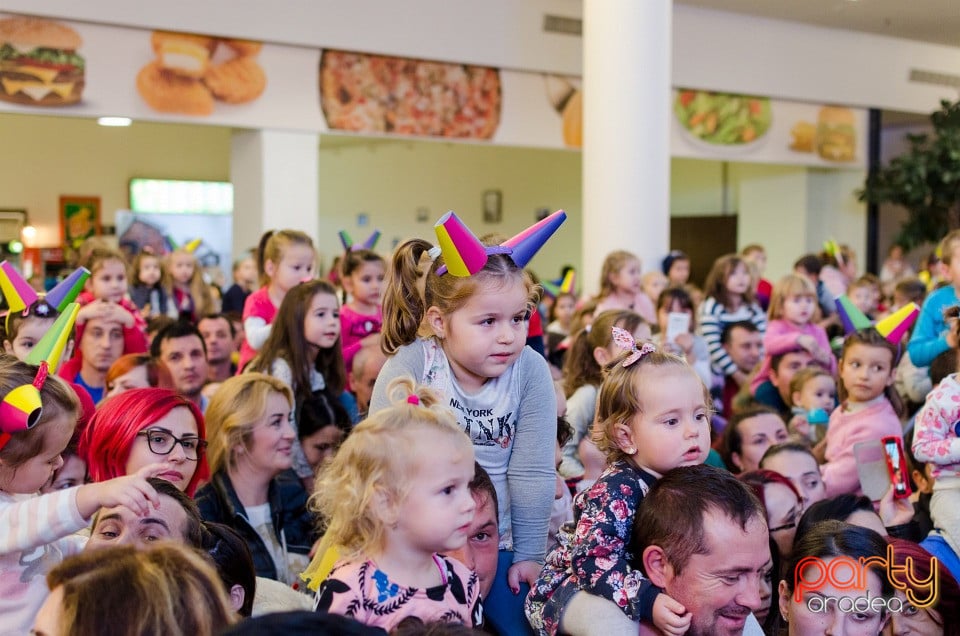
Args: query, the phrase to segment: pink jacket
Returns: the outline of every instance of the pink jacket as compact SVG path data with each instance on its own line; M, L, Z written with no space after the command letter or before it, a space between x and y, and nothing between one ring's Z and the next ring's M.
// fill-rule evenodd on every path
M826 463L820 466L828 497L849 493L861 494L861 490L854 452L854 445L860 442L878 440L883 437L892 436L902 437L902 424L890 403L885 397L881 397L871 404L853 412L846 411L846 403L835 409L831 415L826 436Z
M766 331L763 338L764 356L759 371L752 379L750 389L752 395L762 383L770 378L773 357L779 355L799 349L797 342L800 336L807 335L812 336L820 348L828 352L831 350L827 334L823 328L813 323L809 323L801 327L782 319L776 319L768 322ZM827 370L836 376L837 362L831 352L830 359L830 366Z

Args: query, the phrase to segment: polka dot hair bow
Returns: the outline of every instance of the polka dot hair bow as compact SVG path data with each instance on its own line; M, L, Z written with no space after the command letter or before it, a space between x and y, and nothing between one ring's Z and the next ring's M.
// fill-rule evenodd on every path
M615 344L621 349L632 352L622 363L622 367L629 367L644 356L655 351L656 347L650 343L644 343L639 349L632 334L626 330L622 328L614 326L612 329L612 334Z

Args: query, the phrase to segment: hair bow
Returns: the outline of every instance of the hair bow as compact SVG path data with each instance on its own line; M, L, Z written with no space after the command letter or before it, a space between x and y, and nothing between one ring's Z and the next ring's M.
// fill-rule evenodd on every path
M644 356L655 351L656 347L649 342L645 343L638 349L637 344L631 333L622 328L614 326L612 329L612 334L615 344L621 349L632 352L622 363L622 367L628 367L633 364Z

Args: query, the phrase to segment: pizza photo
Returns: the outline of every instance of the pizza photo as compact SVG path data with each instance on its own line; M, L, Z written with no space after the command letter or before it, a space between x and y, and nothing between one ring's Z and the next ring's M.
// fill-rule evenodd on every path
M498 128L501 106L501 83L498 69L490 67L438 62L331 50L324 50L320 64L320 98L322 111L331 130L365 133L389 133L402 135L478 139L490 139Z

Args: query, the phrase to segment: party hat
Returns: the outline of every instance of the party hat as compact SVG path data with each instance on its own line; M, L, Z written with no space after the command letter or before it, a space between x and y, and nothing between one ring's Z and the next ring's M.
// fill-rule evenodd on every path
M524 268L566 219L566 213L562 210L558 210L500 245L512 249L511 258L518 267Z
M184 245L182 249L188 253L193 254L196 250L202 243L202 238L195 238Z
M353 241L349 234L346 230L342 230L338 232L341 243L345 251L349 251L353 246Z
M560 293L562 293L560 288L555 282L551 281L541 281L540 284L543 290L545 296L552 298L556 298Z
M444 263L437 271L438 276L448 272L453 276L466 277L478 272L485 266L488 256L488 250L453 211L447 211L435 225L435 229Z
M374 230L374 232L368 237L364 243L360 246L362 249L373 250L375 246L381 235L380 230Z
M575 295L575 271L571 268L566 272L560 285L560 293L571 294Z
M15 388L8 393L0 404L0 449L2 449L10 439L10 434L31 428L38 422L42 412L42 406L39 389L33 384L24 384Z
M83 267L79 267L47 293L45 297L46 302L56 310L62 313L69 303L73 302L82 290L86 280L91 276L90 271Z
M837 242L831 238L823 242L824 251L837 260L838 264L843 265L844 261L841 249Z
M67 343L70 338L80 306L78 303L69 303L64 310L47 332L33 348L25 359L28 364L39 365L45 361L51 370L55 373Z
M871 327L871 322L867 316L853 304L847 295L841 295L835 299L836 306L844 328L844 332L848 334L861 329Z
M164 235L164 239L170 252L176 251L179 247L179 244L174 240L172 236L168 235Z
M896 312L877 322L875 326L876 330L890 342L897 345L901 340L905 332L911 327L918 317L920 309L916 303L912 302L900 309Z
M3 261L0 265L0 291L6 300L11 312L18 312L28 308L38 299L37 293L11 264L7 261Z

